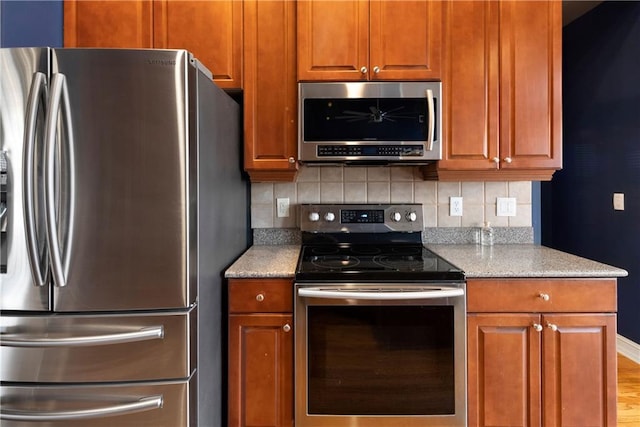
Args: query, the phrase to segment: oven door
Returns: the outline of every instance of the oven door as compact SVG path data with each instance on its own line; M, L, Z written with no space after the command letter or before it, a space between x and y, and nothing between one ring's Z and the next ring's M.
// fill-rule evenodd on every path
M466 316L464 283L442 285L424 284L356 284L296 283L295 330L296 403L295 412L296 427L335 427L348 426L389 427L466 426Z

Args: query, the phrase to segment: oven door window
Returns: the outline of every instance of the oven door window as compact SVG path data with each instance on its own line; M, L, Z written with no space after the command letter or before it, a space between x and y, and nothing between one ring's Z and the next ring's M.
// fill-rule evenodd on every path
M455 413L454 348L454 306L307 306L308 362L308 414L324 415L446 415Z

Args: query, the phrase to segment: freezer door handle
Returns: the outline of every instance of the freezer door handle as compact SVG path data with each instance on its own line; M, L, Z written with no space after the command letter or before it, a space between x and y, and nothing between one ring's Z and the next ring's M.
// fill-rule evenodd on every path
M37 286L45 286L48 280L48 264L46 264L44 273L40 263L37 236L35 209L34 205L35 201L34 176L36 133L38 114L38 108L41 102L45 105L48 95L47 78L44 73L36 72L33 76L28 99L25 122L24 141L23 182L24 188L23 207L25 214L25 226L28 258L33 277Z
M74 149L73 127L71 121L71 113L68 90L65 75L57 73L52 76L50 95L45 123L45 210L47 238L54 281L55 285L60 287L65 286L68 273L74 220L75 172L73 149ZM58 132L58 118L60 113L62 109L62 125L60 129L66 138ZM59 161L58 176L56 176L56 155ZM67 226L62 240L59 233L64 229L65 222ZM60 140L60 146L56 148L56 139ZM68 163L62 168L65 159ZM64 248L64 259L62 252ZM64 185L68 186L65 190Z
M21 410L15 410L4 408L0 415L0 420L43 422L44 421L76 420L107 417L157 409L163 407L163 395L144 397L136 400L119 404L104 407L76 410L54 411L40 411L36 412Z
M164 338L164 326L151 326L132 331L97 334L69 337L53 338L45 334L45 336L41 336L22 334L13 334L9 333L0 335L0 345L11 347L74 347L87 346L106 345L140 341Z

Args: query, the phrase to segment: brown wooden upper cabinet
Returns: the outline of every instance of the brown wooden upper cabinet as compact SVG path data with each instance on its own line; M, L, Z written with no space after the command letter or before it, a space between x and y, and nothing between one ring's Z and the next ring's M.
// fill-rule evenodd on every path
M215 83L222 88L242 88L242 34L243 2L229 0L203 1L138 0L129 1L64 0L64 47L150 48L188 49L213 73Z
M245 41L243 58L244 68L244 166L252 181L294 181L298 170L297 155L297 93L296 70L296 3L289 0L268 1L256 0L244 0L244 37Z
M303 0L298 2L298 31L297 35L298 59L298 81L313 80L353 81L372 80L440 80L441 74L442 13L443 2L437 0L431 1L356 1Z
M556 0L546 1L451 1L445 3L444 24L443 116L444 135L442 160L423 169L427 177L443 180L549 180L554 172L562 167L561 146L562 131L561 58L561 2Z

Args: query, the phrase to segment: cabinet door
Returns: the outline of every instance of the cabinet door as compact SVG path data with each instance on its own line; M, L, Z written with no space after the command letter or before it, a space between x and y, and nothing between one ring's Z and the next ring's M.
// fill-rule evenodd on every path
M444 91L443 106L445 112L443 116L443 158L437 168L457 170L497 170L498 166L492 159L499 156L498 139L499 97L498 62L498 2L458 1L446 2L445 17L445 41L443 87Z
M560 1L550 0L546 1L500 1L500 79L501 83L500 106L500 167L506 169L561 168L561 116L562 112L561 73L561 33L562 29Z
M540 323L540 316L533 314L468 314L468 424L475 427L504 426L518 427L540 426L540 382L541 372L540 357L541 333L532 326Z
M64 47L129 48L153 48L153 19L152 2L145 0L107 1L79 0L64 0Z
M291 427L293 423L293 332L291 328L293 317L289 314L250 314L246 315L230 315L229 320L229 427Z
M577 426L592 426L611 427L616 425L616 389L617 385L616 332L616 314L599 314L543 315L544 332L543 361L544 365L543 392L544 427Z
M406 1L370 1L369 50L369 75L371 80L437 80L441 78L442 10L442 1Z
M242 88L242 2L230 0L204 1L181 1L155 0L154 5L154 48L176 48L190 50L213 74L214 80L219 87L226 88Z
M273 1L244 0L244 104L245 168L253 181L292 181L297 171L297 107L295 12L297 3L287 0Z
M297 3L298 28L297 35L298 57L298 80L366 80L368 76L369 58L369 2L356 0L345 1L303 0Z

